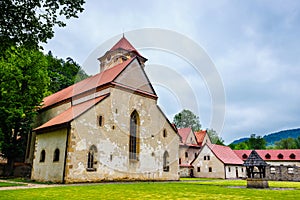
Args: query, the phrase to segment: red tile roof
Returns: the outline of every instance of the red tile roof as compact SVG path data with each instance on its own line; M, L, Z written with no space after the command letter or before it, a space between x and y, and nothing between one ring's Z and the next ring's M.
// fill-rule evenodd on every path
M127 39L124 36L109 50L112 51L119 49L123 49L131 52L135 52L138 56L144 57L139 54L139 53Z
M95 89L100 86L104 85L111 82L135 59L135 57L106 70L93 76L83 80L60 91L49 96L45 98L44 99L42 109L60 102L71 98L82 93L90 90Z
M76 118L85 112L93 106L102 100L106 98L110 94L106 94L91 100L72 106L68 109L62 113L55 117L50 120L44 124L34 129L34 131L37 131L50 127L64 124L69 122Z
M179 127L178 132L182 139L182 143L185 144L186 144L186 140L188 136L192 130L191 128L180 128Z
M206 134L206 130L200 130L202 131L195 132L196 140L197 138L197 143L200 145L202 145L204 139Z
M255 150L262 159L266 161L299 161L300 159L300 149L283 149L281 150ZM250 154L252 150L234 150L235 154L241 159L246 160ZM247 156L242 156L245 154Z
M215 155L218 158L225 164L236 164L240 165L244 163L243 160L238 157L230 147L220 145L212 144L206 144L212 151Z

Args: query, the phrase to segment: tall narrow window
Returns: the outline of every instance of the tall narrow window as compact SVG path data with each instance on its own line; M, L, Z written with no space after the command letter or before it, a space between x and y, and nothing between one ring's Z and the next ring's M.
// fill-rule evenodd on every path
M168 172L169 170L169 155L167 151L165 151L163 157L163 171Z
M209 167L209 172L212 172L212 167Z
M94 165L95 163L96 165L95 156L96 152L97 154L97 150L96 146L92 145L89 150L88 155L87 170L88 171L96 171L96 169Z
M139 120L138 113L135 111L134 110L130 117L130 130L129 147L129 159L136 160L138 160L139 146L139 139L138 134Z
M103 125L103 116L101 114L98 118L98 124L101 128Z
M58 148L56 148L54 152L53 161L54 162L58 162L59 160L59 156L60 152Z
M45 150L42 150L40 154L40 162L45 162L45 157L46 155Z
M167 132L165 128L163 131L163 137L167 137Z
M188 158L188 152L185 152L185 157Z

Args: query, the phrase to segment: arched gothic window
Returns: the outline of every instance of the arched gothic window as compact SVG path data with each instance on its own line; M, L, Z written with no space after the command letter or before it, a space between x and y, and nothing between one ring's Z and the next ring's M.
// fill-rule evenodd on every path
M95 145L92 145L89 150L88 155L87 170L90 171L96 171L96 169L94 165L95 163L96 165L95 156L96 152L97 154L97 149Z
M137 112L135 111L133 111L130 117L130 130L129 147L129 159L134 160L138 160L139 146L139 117Z
M168 172L169 170L169 155L167 151L165 151L163 155L163 171Z

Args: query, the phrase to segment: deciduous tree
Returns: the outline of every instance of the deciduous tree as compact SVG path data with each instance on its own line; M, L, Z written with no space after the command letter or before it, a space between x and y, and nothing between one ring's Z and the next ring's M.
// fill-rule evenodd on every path
M62 27L66 25L63 19L77 18L79 13L83 11L84 0L0 0L0 41L1 45L0 47L0 54L6 49L12 46L21 45L38 46L40 42L46 42L54 36L54 26Z
M201 125L199 119L199 117L195 115L192 111L185 109L179 113L175 115L173 119L173 123L179 128L185 128L189 127L192 128L193 131L199 131L201 129Z
M33 49L29 50L23 47L15 48L13 47L5 52L5 56L0 58L0 131L2 140L1 151L8 160L6 171L6 175L11 175L14 163L16 157L23 157L25 149L24 148L28 133L31 129L32 119L36 113L37 107L41 102L47 89L49 82L49 78L47 72L47 61L44 55L40 52Z

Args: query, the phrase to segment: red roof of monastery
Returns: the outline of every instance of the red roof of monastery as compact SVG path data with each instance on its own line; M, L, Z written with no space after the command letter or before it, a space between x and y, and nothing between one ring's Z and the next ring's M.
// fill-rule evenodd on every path
M220 145L212 144L206 144L212 151L215 155L218 158L225 164L237 164L239 165L244 163L243 160L238 157L230 147Z
M185 144L186 144L186 140L189 134L192 130L191 128L180 128L179 127L178 132L182 139L182 143Z
M282 149L280 150L255 150L262 159L266 161L299 161L300 159L300 149ZM234 150L234 151L239 158L243 160L246 160L249 156L252 150Z
M110 94L106 94L99 97L84 102L70 107L70 108L53 118L44 124L34 129L35 131L43 129L48 127L60 125L67 123L71 121L79 116L85 112L93 106L102 100L106 98Z
M206 134L206 130L200 130L202 131L195 132L196 140L197 138L197 143L200 145L202 145L204 139Z
M144 57L139 54L139 53L127 39L124 36L109 50L112 51L119 49L122 49L130 51L130 52L134 52L139 56Z
M71 98L84 92L86 92L90 90L95 89L100 86L104 85L111 82L135 59L135 57L132 58L127 60L126 61L115 66L102 72L81 81L64 89L45 98L44 97L42 109L57 103Z

